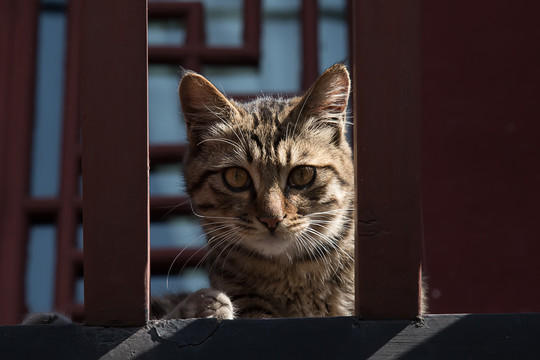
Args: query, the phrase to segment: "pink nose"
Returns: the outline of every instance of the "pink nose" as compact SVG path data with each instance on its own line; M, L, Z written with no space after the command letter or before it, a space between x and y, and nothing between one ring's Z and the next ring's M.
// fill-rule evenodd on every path
M260 222L264 224L268 229L272 231L276 229L278 225L283 219L285 217L262 217L258 218Z

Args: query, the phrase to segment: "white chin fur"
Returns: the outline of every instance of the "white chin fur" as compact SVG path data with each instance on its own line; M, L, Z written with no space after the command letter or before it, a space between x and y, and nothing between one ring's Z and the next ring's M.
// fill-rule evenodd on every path
M277 256L285 254L288 248L292 247L292 242L289 240L287 240L280 236L268 236L252 239L246 241L247 245L257 252L265 256Z

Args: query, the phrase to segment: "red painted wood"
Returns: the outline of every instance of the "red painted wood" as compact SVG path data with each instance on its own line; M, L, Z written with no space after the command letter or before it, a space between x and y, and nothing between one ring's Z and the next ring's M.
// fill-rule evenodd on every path
M424 125L423 148L424 171L423 184L427 270L429 278L431 311L435 313L451 313L540 312L540 269L537 258L540 251L540 236L538 232L540 195L540 171L538 165L540 157L540 110L538 98L540 91L540 29L538 22L540 3L533 0L513 1L495 0L466 1L439 0L422 2L422 63L423 71L422 88Z
M204 64L219 65L257 65L259 60L258 54L251 49L245 48L226 48L214 47L210 48L200 45L186 45L181 47L167 46L151 46L149 50L149 59L151 63L162 63L185 64L190 57L195 57L197 61Z
M77 206L76 201L79 197L79 171L80 165L79 150L80 116L79 67L79 50L81 7L82 1L72 0L67 11L68 26L67 33L67 47L64 112L62 138L61 183L59 196L60 208L57 223L57 243L55 297L55 309L68 315L74 301L74 288L76 267L73 256L76 245L76 235L80 210Z
M187 145L183 144L179 145L151 145L149 149L150 153L150 160L153 165L157 163L176 163L182 161L184 153L187 149Z
M318 51L318 43L319 39L318 34L318 7L317 0L302 0L301 16L302 30L302 62L301 85L303 91L309 89L319 76L318 61L319 54Z
M161 220L167 216L172 215L191 215L192 211L189 198L184 196L153 196L150 200L151 214L152 220Z
M366 0L353 3L353 38L354 44L353 69L354 131L356 174L356 314L367 319L413 319L420 313L420 283L422 256L422 243L420 151L421 128L420 117L420 9L418 0L405 1L397 0L381 2L377 0Z
M149 19L156 19L173 18L185 21L185 29L186 33L185 44L170 47L150 46L149 51L149 62L182 64L186 68L196 71L200 71L200 64L197 51L182 51L180 55L177 52L176 57L172 57L171 49L182 49L186 46L194 48L204 48L204 26L203 3L198 3L149 2Z
M172 264L173 265L172 272L173 276L181 269L185 266L198 266L204 268L204 265L202 261L206 253L204 248L190 248L180 249L174 248L166 249L153 249L151 253L152 268L153 274L167 274Z
M198 266L204 268L202 260L206 253L206 248L187 248L183 249L175 248L159 248L157 249L152 249L150 256L152 267L152 275L161 274L167 274L171 265L174 265L173 270L177 271L184 266ZM71 252L70 258L73 262L76 276L82 276L83 264L83 252L76 250ZM66 309L71 309L75 304L71 303Z
M243 47L247 49L252 55L254 57L258 59L260 57L262 16L261 0L244 0L243 7L243 40L244 42Z
M95 0L83 3L81 57L83 64L81 75L82 103L83 219L85 245L84 252L86 323L94 325L109 325L124 326L145 324L149 315L149 249L148 176L147 35L147 0Z
M0 0L0 208L0 293L0 324L17 324L24 313L24 283L20 275L25 273L25 265L27 238L27 220L24 208L24 201L27 195L29 183L32 125L34 110L34 96L36 33L38 1Z
M194 9L202 9L202 3L181 3L169 2L151 1L148 5L148 12L149 20L158 19L162 19L179 18L183 20L190 16L190 12L195 11Z
M154 4L150 2L149 16L157 18L177 17L186 19L186 40L183 46L149 46L149 63L166 63L180 65L188 69L200 72L203 64L222 65L258 65L260 53L261 5L260 0L244 1L243 12L243 47L235 48L208 47L205 42L203 9L201 4L180 4L161 2Z

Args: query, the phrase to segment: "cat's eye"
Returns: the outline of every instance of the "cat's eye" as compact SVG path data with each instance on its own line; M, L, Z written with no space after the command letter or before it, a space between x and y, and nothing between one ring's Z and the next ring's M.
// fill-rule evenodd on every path
M246 170L239 167L231 167L226 169L223 173L223 180L226 186L230 189L234 191L241 191L245 190L250 187L251 180L249 175Z
M289 185L294 188L306 188L312 185L315 180L316 174L316 169L311 166L298 166L292 170L289 176Z

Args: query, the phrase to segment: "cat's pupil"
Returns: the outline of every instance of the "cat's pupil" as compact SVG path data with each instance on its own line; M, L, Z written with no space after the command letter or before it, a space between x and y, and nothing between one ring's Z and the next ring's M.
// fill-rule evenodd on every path
M289 182L291 186L296 187L305 187L310 185L314 181L316 172L314 167L308 166L300 166L292 170Z
M226 185L234 190L242 190L246 189L249 185L249 177L248 173L244 169L236 167L232 167L225 170L223 178Z

